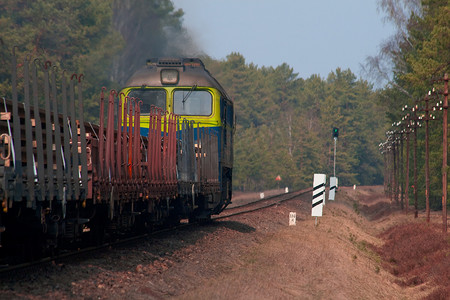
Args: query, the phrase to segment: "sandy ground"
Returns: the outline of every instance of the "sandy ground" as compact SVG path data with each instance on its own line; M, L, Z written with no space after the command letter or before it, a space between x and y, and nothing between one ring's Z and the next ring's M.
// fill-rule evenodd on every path
M280 206L267 213L264 217L276 218L280 225L273 231L269 229L259 241L241 254L236 264L229 272L205 280L201 286L179 297L183 299L209 299L213 298L228 299L399 299L420 299L426 296L431 289L426 286L407 288L398 285L394 276L383 269L380 256L369 245L381 246L384 242L376 236L391 226L408 220L400 213L387 214L384 208L385 216L371 222L359 212L365 204L374 205L384 203L389 207L388 199L383 198L382 187L370 188L355 189L341 188L334 202L328 201L324 209L324 214L315 227L315 220L310 215L309 203L292 202ZM297 212L297 226L287 226L289 211Z
M86 258L76 263L63 265L56 264L44 273L34 274L21 278L13 277L0 282L0 299L223 299L422 299L437 289L435 283L427 281L412 285L401 284L405 281L392 273L391 263L382 254L381 250L385 242L382 233L392 227L410 222L423 223L423 219L413 219L412 212L408 215L391 207L389 200L384 197L382 187L360 187L356 189L341 187L335 201L326 203L323 217L319 218L317 227L311 213L311 194L265 210L217 221L212 224L156 237L137 246L109 250L103 255ZM289 212L297 212L296 226L289 225ZM450 255L448 234L444 250ZM439 214L434 214L432 219L441 220Z

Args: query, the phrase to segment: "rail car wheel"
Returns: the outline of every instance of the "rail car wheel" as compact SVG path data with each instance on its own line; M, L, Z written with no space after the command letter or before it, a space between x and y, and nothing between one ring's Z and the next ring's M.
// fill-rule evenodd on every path
M203 196L199 196L196 200L196 204L199 206L190 214L189 218L189 222L191 223L195 223L206 224L211 222L211 211L208 207L208 202L207 197Z
M184 203L184 199L180 198L175 198L177 199L172 199L170 203L170 207L169 214L166 220L167 225L170 226L175 226L179 225L182 218L188 215L187 213L188 209L186 203Z
M36 216L35 211L24 207L16 207L9 210L8 215L2 219L4 226L5 224L6 231L2 233L2 263L7 264L14 264L21 263L25 261L33 261L41 258L45 251L46 247L44 231L44 228L39 217ZM7 258L7 260L3 262L3 258Z
M104 243L106 235L106 230L110 221L108 217L108 211L109 207L106 205L96 205L96 211L94 217L90 220L89 224L90 226L90 230L89 243L95 245L100 245Z
M164 225L164 221L166 217L166 211L167 209L162 206L161 202L158 202L158 203L154 205L152 212L150 214L150 222L152 229L156 229Z

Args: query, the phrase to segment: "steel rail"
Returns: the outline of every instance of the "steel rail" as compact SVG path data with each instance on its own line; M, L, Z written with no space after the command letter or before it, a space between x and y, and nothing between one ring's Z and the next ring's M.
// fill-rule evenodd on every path
M253 205L257 203L263 202L269 200L287 195L293 195L293 194L297 195L301 195L307 192L311 192L312 190L312 188L307 188L307 189L285 193L269 196L264 198L255 200L256 201L251 201L247 203L240 205L226 208L225 211L235 209Z
M248 213L260 210L274 206L293 199L299 196L312 192L312 188L308 188L303 190L287 193L276 195L269 197L261 199L238 206L229 208L223 212L228 212L234 210L245 208L251 206L258 205L265 202L271 202L267 204L259 206L255 208L250 209L236 212L237 213L232 213L224 215L220 215L216 217L212 218L212 220L218 220ZM281 198L280 201L276 199Z

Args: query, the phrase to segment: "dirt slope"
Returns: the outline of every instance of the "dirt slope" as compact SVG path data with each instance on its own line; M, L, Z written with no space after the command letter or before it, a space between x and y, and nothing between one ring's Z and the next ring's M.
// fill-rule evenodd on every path
M297 299L419 299L426 296L429 291L429 287L402 287L397 284L397 278L383 268L381 257L371 246L382 247L383 241L376 236L393 224L404 222L406 218L398 213L391 214L390 209L384 209L385 216L369 222L360 212L364 205L378 205L387 200L383 198L381 187L376 188L360 188L356 190L341 188L336 201L327 203L324 209L324 216L320 218L317 226L310 215L309 204L294 202L283 204L264 216L264 218L273 218L283 225L273 232L269 230L260 240L249 249L242 252L236 265L229 271L203 280L201 286L179 297L185 299L199 298L204 299L218 298L225 299L284 299L288 298ZM295 211L297 215L297 226L287 226L289 211ZM366 213L377 214L365 206ZM275 220L266 220L267 225Z

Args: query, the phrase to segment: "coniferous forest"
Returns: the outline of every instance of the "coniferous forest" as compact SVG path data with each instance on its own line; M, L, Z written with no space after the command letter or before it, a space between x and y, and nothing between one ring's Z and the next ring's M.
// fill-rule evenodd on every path
M20 58L29 55L54 62L58 68L77 71L84 74L86 119L95 122L99 111L98 97L102 86L119 89L131 74L151 57L166 56L199 56L210 71L234 99L237 128L235 134L233 184L234 190L253 191L286 186L293 189L310 187L314 173L333 174L333 127L340 128L337 142L336 173L340 185L383 185L384 160L379 148L392 124L402 118L402 107L406 104L411 105L433 85L432 78L449 71L450 53L450 2L446 0L403 1L395 0L378 1L380 8L397 28L399 32L383 45L378 55L366 58L364 78L356 76L353 70L337 68L325 78L315 75L308 78L300 78L287 63L274 67L261 67L249 62L240 53L230 53L224 60L214 60L197 48L183 25L183 11L175 9L170 0L97 0L75 1L63 0L45 1L5 0L0 3L0 95L8 97L10 93L10 57L13 47ZM432 125L431 149L432 173L432 197L439 195L441 165L440 148L442 129L438 123ZM418 169L423 168L423 138L419 139ZM419 180L423 185L424 177L420 174ZM274 180L279 175L282 181Z

